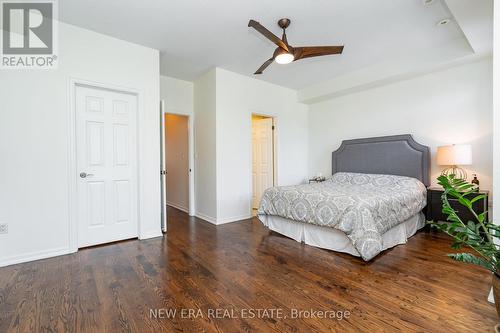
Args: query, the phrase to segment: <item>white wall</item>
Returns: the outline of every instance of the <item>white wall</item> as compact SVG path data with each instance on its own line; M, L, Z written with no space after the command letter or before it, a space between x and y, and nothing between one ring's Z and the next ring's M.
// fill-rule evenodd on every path
M172 113L186 115L193 115L193 110L194 86L193 82L187 81L165 76L160 76L160 93L161 99L165 101L165 108L167 112Z
M277 162L278 174L277 185L299 184L307 179L307 137L308 122L307 107L297 102L297 95L296 91L231 72L217 67L216 72L216 90L217 184L217 223L224 223L251 217L252 182L251 171L252 144L251 119L252 113L276 117L277 143L277 150L278 158Z
M55 70L24 71L6 70L0 73L0 98L2 105L0 111L0 223L9 223L9 234L0 235L0 266L8 264L71 252L77 244L70 244L69 177L69 91L70 79L74 78L131 88L142 92L142 98L139 102L143 112L139 115L140 175L140 238L146 238L160 235L159 137L158 109L159 93L159 56L158 51L119 40L66 24L59 23L59 68Z
M284 185L301 183L307 179L307 106L298 103L296 91L251 78L218 68L214 68L197 79L194 84L195 152L196 214L197 216L215 224L231 222L251 217L252 184L251 179L251 163L252 145L251 119L252 113L276 117L277 125L278 176L277 184Z
M194 83L194 121L195 143L195 188L196 216L215 224L217 215L217 194L216 171L216 71L213 69L197 79Z
M474 165L467 167L470 173L477 173L483 189L492 190L492 86L491 59L486 59L481 61L461 66L376 88L371 89L310 105L309 124L309 172L311 176L319 172L331 174L331 152L338 148L342 140L357 138L408 133L413 135L416 141L431 147L432 157L431 175L433 182L442 169L435 162L436 146L454 143L472 143Z

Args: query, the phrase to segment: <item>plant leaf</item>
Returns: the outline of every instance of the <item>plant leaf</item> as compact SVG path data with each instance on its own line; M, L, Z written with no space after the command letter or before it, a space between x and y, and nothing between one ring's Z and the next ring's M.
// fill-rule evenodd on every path
M448 258L449 257L457 261L460 261L465 263L469 263L477 265L484 267L493 272L497 271L496 270L494 265L493 265L489 262L481 258L479 258L469 253L457 253L455 254L448 254Z
M478 215L477 214L478 219L480 222L484 222L486 215L487 212L486 211L482 213Z

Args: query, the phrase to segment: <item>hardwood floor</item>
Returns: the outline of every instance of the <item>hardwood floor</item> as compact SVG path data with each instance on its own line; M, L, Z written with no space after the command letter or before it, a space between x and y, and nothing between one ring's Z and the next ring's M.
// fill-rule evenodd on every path
M386 251L372 262L366 263L356 258L307 246L269 231L256 219L223 225L217 227L174 209L169 209L169 231L166 237L144 241L135 240L82 250L75 254L23 264L0 268L0 332L234 332L394 332L491 332L498 321L494 306L486 302L491 280L488 271L451 261L445 255L449 250L449 240L442 234L420 232L405 245ZM291 318L293 309L308 311L314 310L350 312L344 319ZM166 315L168 309L176 309L175 318L153 318ZM193 309L191 318L182 318L182 309ZM231 315L239 318L213 318ZM249 318L252 314L259 315L260 308L260 318Z

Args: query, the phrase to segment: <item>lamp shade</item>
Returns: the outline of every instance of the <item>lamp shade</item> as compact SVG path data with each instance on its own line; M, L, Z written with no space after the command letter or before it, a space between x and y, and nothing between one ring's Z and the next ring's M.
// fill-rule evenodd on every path
M437 164L444 166L467 165L472 164L472 152L471 145L451 145L447 146L442 146L438 147L437 154Z

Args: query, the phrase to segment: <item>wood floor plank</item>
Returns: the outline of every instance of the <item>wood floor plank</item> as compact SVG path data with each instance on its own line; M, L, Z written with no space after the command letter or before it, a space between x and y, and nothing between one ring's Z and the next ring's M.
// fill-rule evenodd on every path
M174 209L169 209L168 233L164 237L143 241L134 240L86 249L70 255L0 268L0 332L299 332L493 332L493 326L499 322L494 306L486 301L491 284L491 276L486 270L452 261L445 254L449 252L450 241L444 234L419 232L407 244L385 251L369 264L352 256L310 247L269 231L256 218L226 225L215 226ZM341 320L314 318L291 318L289 314L294 310L329 310L348 311L350 316ZM251 310L281 309L287 318L264 316L260 318L241 318L241 312ZM156 318L151 314L160 309L177 311L172 318ZM236 318L225 318L223 310L236 314ZM221 316L208 316L217 309L222 310ZM191 315L181 316L183 310L192 311ZM203 317L193 316L199 308Z

